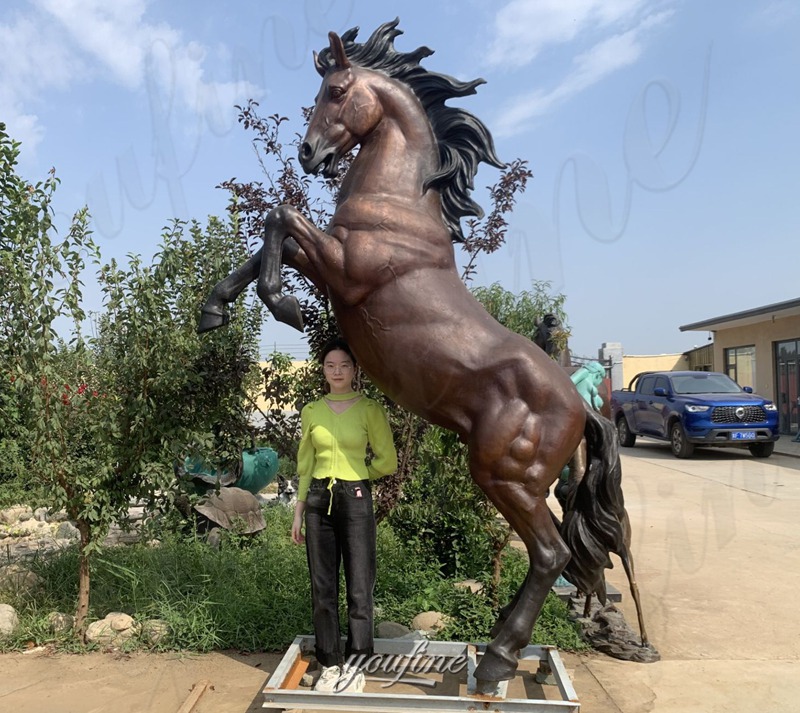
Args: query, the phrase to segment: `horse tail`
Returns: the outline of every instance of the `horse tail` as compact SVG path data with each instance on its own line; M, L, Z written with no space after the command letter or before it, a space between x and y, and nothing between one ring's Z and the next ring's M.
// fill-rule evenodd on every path
M604 570L613 566L609 556L611 552L619 554L627 552L626 531L627 517L621 485L621 467L617 435L613 424L599 414L589 405L585 404L587 417L584 435L587 447L586 467L583 477L571 472L566 499L566 506L560 533L573 555L563 573L565 578L586 594L596 593L602 604L606 603L606 590Z

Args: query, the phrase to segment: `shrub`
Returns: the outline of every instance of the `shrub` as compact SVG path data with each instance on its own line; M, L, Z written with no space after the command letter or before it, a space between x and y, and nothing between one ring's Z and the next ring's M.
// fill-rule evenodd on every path
M222 648L245 650L284 650L296 636L312 631L310 587L304 547L293 546L289 538L292 512L279 506L265 509L266 529L253 539L229 538L218 551L195 538L170 537L155 547L142 544L114 548L94 557L92 564L93 591L90 614L96 620L115 610L128 613L140 622L149 618L165 619L170 625L171 637L158 645L162 649L201 651ZM442 577L438 570L407 547L385 522L378 529L378 574L376 588L376 613L379 620L389 619L408 625L417 613L430 609L440 610L451 618L451 623L438 638L462 641L486 641L497 614L486 597L455 586L455 580ZM34 597L12 602L20 612L21 625L15 637L0 642L0 650L53 641L60 646L75 649L76 644L66 636L54 637L46 627L49 612L73 610L79 589L73 574L79 557L76 548L32 562L43 584ZM533 640L566 648L580 648L580 642L564 611L548 600ZM510 595L519 586L526 571L524 554L507 550L502 587ZM342 626L346 626L345 606L342 600ZM145 646L144 642L132 641L127 647Z

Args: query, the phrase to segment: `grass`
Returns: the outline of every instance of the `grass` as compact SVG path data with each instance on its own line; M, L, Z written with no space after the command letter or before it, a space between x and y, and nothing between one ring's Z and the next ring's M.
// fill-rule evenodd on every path
M169 536L158 546L136 545L107 549L93 559L90 619L99 619L112 611L126 612L139 621L156 618L168 622L172 636L157 647L162 650L208 651L223 648L272 651L284 650L297 634L311 632L310 588L304 548L293 545L289 537L292 513L282 507L272 507L265 510L266 530L251 540L233 538L216 551L197 538ZM385 523L378 530L378 576L375 595L376 621L391 620L408 625L418 612L434 609L447 614L451 623L437 638L461 641L485 641L497 616L486 597L455 586L454 581L443 578L431 565L423 564ZM20 626L15 636L0 641L0 651L51 642L68 649L81 648L67 635L55 636L49 632L47 617L52 611L73 612L77 598L77 551L73 548L52 556L34 560L31 566L43 581L35 596L11 601L20 614ZM586 648L562 604L554 598L548 600L534 632L534 643L546 643L570 650ZM507 601L524 578L528 563L520 552L510 550L506 555L499 601ZM132 640L126 648L146 647L144 641Z

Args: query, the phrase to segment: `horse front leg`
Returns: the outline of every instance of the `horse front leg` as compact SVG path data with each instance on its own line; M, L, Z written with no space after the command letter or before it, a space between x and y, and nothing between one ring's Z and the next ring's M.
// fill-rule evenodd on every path
M257 294L277 320L303 331L303 319L299 302L295 296L281 294L282 284L280 270L281 259L286 251L287 241L291 241L286 261L300 268L318 288L326 284L321 272L333 261L341 262L341 244L315 226L291 206L284 205L271 210L265 222L263 251L257 285Z
M264 247L262 247L241 266L228 276L216 284L202 309L197 331L201 333L226 325L230 321L224 305L234 301L249 284L257 279L265 271ZM309 279L320 291L324 292L324 282L303 250L293 238L286 236L279 243L272 238L268 242L265 230L265 245L270 244L270 256L266 261L274 264L278 272L278 281L280 285L280 263L289 265Z
M225 310L225 305L235 300L248 284L257 279L261 265L262 251L261 249L254 254L241 266L228 276L215 285L208 299L201 309L201 315L197 330L201 333L226 325L229 321L229 316Z

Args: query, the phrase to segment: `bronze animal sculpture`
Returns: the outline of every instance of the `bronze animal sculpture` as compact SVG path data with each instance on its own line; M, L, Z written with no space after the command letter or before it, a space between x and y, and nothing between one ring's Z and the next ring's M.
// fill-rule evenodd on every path
M540 319L536 317L534 324L536 331L533 339L534 343L545 351L545 353L557 362L561 366L568 369L572 366L570 352L567 344L562 348L558 345L556 336L563 333L561 322L557 316L552 314L546 314Z
M480 161L500 167L489 132L481 121L463 110L445 105L447 100L472 94L484 80L462 81L423 69L419 62L433 52L424 46L405 54L394 49L398 20L380 26L365 43L354 42L359 28L329 36L330 45L314 57L322 82L299 156L304 171L335 177L341 157L358 145L360 149L342 181L335 212L326 232L314 225L295 208L285 205L272 210L265 220L264 246L233 274L216 285L202 311L199 332L221 326L227 321L224 307L257 278L257 293L276 318L302 330L302 318L296 298L281 294L280 263L298 269L328 296L340 329L365 372L392 400L431 422L453 430L468 445L471 476L523 540L530 559L529 574L512 601L502 611L476 672L480 690L491 691L496 682L513 678L518 664L517 652L526 645L550 587L562 569L582 591L604 593L603 571L624 537L621 473L614 427L588 408L564 371L528 339L511 332L492 319L459 278L452 241L462 240L460 218L483 213L469 194ZM587 468L573 499L575 507L561 534L545 501L547 492L586 434Z

